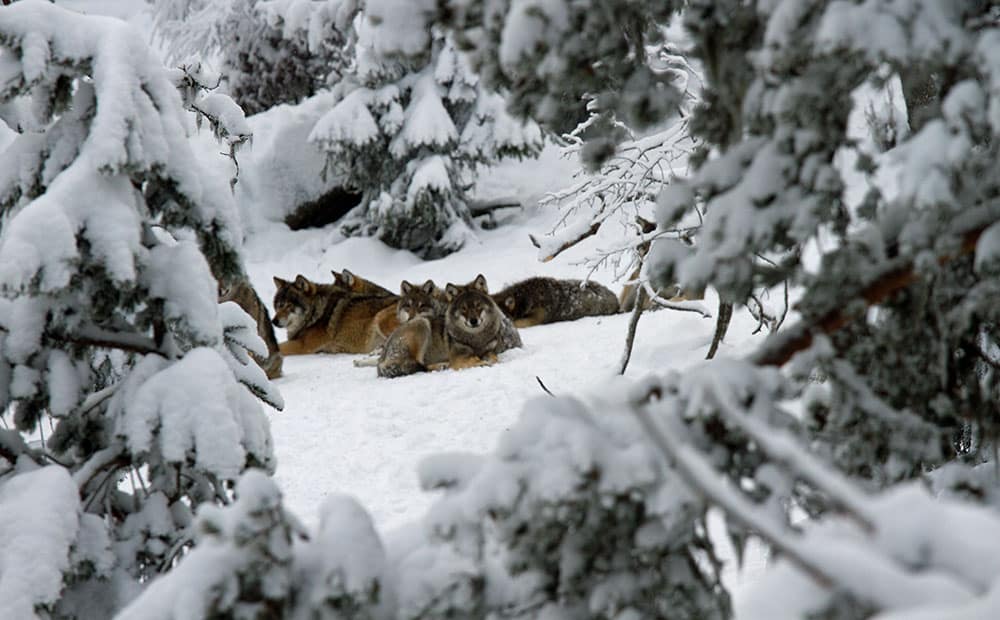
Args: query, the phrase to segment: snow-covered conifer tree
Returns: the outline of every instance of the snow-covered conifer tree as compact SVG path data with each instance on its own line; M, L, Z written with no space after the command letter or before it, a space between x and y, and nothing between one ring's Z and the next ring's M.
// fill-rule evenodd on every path
M269 425L256 395L279 407L281 400L246 351L267 355L251 320L233 304L217 305L218 282L239 276L241 232L233 200L224 180L204 175L186 141L193 123L172 76L148 48L141 34L116 19L87 16L40 1L27 0L4 9L0 24L0 119L19 134L0 156L0 410L14 427L0 431L0 499L5 517L2 531L5 559L0 568L0 617L108 618L135 594L141 584L173 565L190 541L193 505L227 501L231 483L248 467L274 469Z
M348 43L335 25L340 3L323 0L227 0L208 2L201 0L169 0L153 3L154 24L174 61L185 61L193 55L219 61L220 71L229 93L247 114L255 114L282 103L296 103L337 81L345 65Z
M440 31L432 9L422 3L368 0L353 21L357 30L354 67L335 88L337 103L316 125L310 139L328 152L330 168L342 177L347 186L363 191L362 203L347 219L343 229L350 234L375 235L393 247L409 249L426 258L437 257L461 247L471 233L467 193L473 170L507 156L520 157L534 154L541 145L541 133L533 123L518 121L506 114L501 96L482 87L463 53Z

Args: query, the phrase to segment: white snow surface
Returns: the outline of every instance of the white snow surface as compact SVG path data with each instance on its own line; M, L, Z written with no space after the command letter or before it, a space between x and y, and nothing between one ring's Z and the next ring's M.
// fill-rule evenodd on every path
M41 614L36 614L36 606L52 604L58 599L63 586L63 571L69 569L69 549L76 539L79 526L79 498L77 489L66 469L58 466L51 466L15 476L0 487L0 554L0 618L19 619L41 618Z

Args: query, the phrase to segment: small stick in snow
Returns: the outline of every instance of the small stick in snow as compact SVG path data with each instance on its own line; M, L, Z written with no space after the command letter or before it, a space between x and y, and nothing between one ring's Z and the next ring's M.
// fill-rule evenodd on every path
M555 396L545 385L542 381L539 376L536 375L536 380L544 392L553 397L555 397Z

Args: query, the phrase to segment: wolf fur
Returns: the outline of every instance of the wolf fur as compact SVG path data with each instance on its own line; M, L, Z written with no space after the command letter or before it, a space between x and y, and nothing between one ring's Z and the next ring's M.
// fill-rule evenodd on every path
M587 316L599 316L619 313L619 301L611 290L596 282L544 277L533 277L511 285L491 296L497 304L513 321L516 327L521 328L561 321L571 321Z
M274 277L277 288L274 300L275 313L273 325L287 329L288 340L278 345L282 354L289 355L320 353L369 353L382 344L397 325L394 307L399 298L394 295L369 295L356 293L336 284L315 283L300 275L292 282Z
M352 293L359 295L382 296L393 296L394 294L389 290L369 280L354 274L347 269L343 269L340 273L334 270L330 271L334 277L334 285L342 288Z
M275 379L282 375L283 358L271 323L271 319L266 307L248 280L243 276L226 285L219 285L219 302L234 301L256 322L258 334L267 346L268 354L267 358L261 358L254 353L250 353L251 358L263 369L269 379Z
M481 274L464 287L449 283L444 290L449 303L445 314L445 329L448 341L449 357L449 367L456 369L495 363L499 353L523 345L514 323L503 313L489 294L485 277Z
M398 377L439 368L448 362L448 348L445 334L444 317L447 303L443 293L431 279L419 287L404 280L401 284L401 295L396 307L399 326L390 336L383 347L377 363L377 372L379 377Z

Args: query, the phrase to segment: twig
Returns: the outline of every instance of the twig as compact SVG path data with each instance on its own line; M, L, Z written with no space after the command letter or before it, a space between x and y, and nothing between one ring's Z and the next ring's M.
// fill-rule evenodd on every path
M661 297L655 292L647 281L642 283L642 287L651 302L663 308L668 309L685 312L691 312L699 314L704 318L710 318L713 316L699 305L685 306L668 300Z
M121 445L111 445L93 454L77 471L73 473L73 477L79 489L83 490L98 473L110 465L116 464L123 456L123 451ZM127 461L121 464L128 465Z
M536 380L544 392L553 397L555 397L555 396L547 387L540 378L540 377L536 375Z

